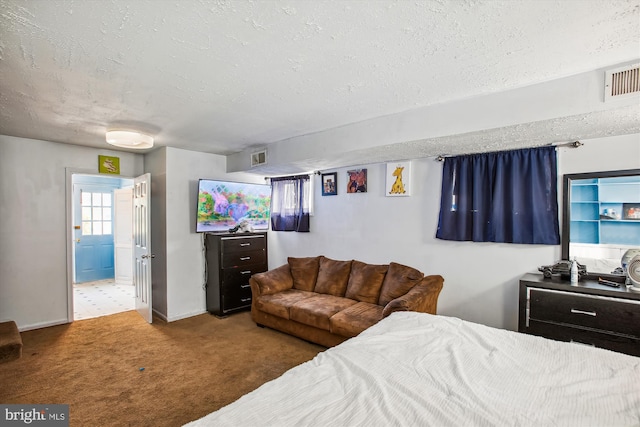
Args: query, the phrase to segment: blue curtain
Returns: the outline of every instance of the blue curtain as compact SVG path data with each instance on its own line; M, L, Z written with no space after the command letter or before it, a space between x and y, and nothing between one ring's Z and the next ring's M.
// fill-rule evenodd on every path
M271 227L273 231L286 231L309 232L310 192L310 179L309 175L300 175L287 177L271 178L272 191L271 204Z
M556 245L560 243L558 220L556 152L554 147L546 147L470 155L446 158L443 167L440 215L436 237L444 240Z

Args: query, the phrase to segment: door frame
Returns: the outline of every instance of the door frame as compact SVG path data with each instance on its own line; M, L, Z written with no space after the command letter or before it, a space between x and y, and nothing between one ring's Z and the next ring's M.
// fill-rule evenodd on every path
M105 177L105 175L96 173L95 170L89 169L71 168L67 167L65 170L65 188L66 210L65 244L66 248L67 274L67 322L70 323L74 321L74 305L73 278L74 274L73 255L73 247L72 243L73 239L73 184L72 179L73 175L85 175ZM119 175L115 175L111 178L120 178L133 180L133 177Z

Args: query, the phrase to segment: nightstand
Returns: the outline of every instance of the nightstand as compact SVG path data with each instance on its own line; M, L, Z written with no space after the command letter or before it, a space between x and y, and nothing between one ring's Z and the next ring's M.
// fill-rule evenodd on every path
M541 274L530 273L523 276L520 280L519 305L519 332L527 333L561 341L577 342L636 356L640 356L640 293L629 291L623 283L619 289L603 285L594 280L582 280L575 286L559 277L546 278Z

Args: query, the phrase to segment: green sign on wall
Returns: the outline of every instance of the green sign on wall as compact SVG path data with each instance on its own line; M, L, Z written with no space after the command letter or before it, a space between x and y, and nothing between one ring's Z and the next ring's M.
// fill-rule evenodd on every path
M108 156L99 155L99 173L104 174L120 174L120 166L118 157Z

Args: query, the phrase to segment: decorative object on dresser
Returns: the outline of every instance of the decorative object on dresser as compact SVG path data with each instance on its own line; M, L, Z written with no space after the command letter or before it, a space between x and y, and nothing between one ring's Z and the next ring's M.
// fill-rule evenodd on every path
M545 278L550 278L554 274L560 274L562 278L569 278L571 273L572 261L566 260L561 260L556 263L552 265L545 265L538 268L539 271L542 272ZM576 266L578 271L579 278L587 274L586 266L583 265L576 262Z
M267 232L258 233L226 234L207 234L205 238L207 273L206 295L207 311L218 316L223 316L250 308L252 299L249 278L254 274L263 272L268 270L267 242Z
M635 292L640 292L640 255L636 255L631 259L626 268L626 273L628 277L630 283L629 290Z
M327 347L334 346L358 334L396 311L412 311L436 314L438 296L443 286L444 279L438 275L426 276L417 269L392 262L387 265L375 265L354 260L340 261L321 256L302 258L289 257L287 263L277 268L252 276L250 280L253 301L251 310L252 318L259 326L266 326Z
M562 341L568 341L586 344L640 357L640 293L632 292L623 284L619 286L610 286L614 282L582 279L576 287L558 277L546 278L539 274L529 274L523 276L520 281L519 306L519 332L531 334Z

